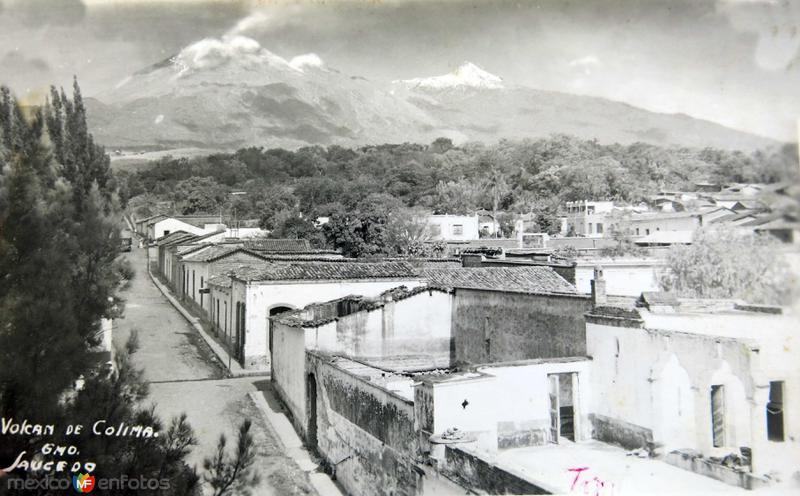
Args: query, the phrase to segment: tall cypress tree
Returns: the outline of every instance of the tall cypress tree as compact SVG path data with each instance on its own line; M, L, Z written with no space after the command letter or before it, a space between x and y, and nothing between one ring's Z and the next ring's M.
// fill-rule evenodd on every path
M27 117L5 87L0 90L0 293L0 416L18 421L63 425L100 418L119 423L149 425L159 431L163 426L152 410L140 406L147 389L124 349L117 353L116 372L106 376L90 366L89 345L94 344L100 318L113 315L110 300L119 286L119 271L115 270L120 218L114 192L108 178L108 158L86 130L85 110L78 90L73 101L53 89L50 104ZM8 466L21 452L38 453L44 443L69 444L79 447L82 459L98 462L97 477L168 478L172 487L160 493L170 496L198 495L198 474L183 461L196 440L184 416L173 420L158 438L137 439L89 436L50 437L4 436L0 448L0 467ZM78 378L86 378L86 387L77 392L71 387ZM12 472L11 477L42 477L46 474ZM114 492L114 494L139 494L139 489Z

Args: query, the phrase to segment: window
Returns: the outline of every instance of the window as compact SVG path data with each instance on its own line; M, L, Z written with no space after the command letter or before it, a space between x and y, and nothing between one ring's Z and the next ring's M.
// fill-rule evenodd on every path
M769 400L766 408L767 414L767 436L769 441L784 442L784 406L783 399L784 381L770 381Z
M724 385L711 385L711 409L713 447L723 447L725 444L725 429L724 406Z
M587 233L590 234L592 233L593 226L592 223L588 223L587 226Z
M169 230L164 230L164 232L163 236L169 235L171 231Z
M660 231L660 227L658 227L657 226L656 231Z
M596 226L596 231L598 234L602 234L604 231L604 227L602 223L597 223Z
M638 228L637 227L635 231L637 236L641 235L640 234L640 229Z
M452 234L455 235L462 235L463 233L463 225L459 224L456 224L452 225Z
M648 235L650 234L650 229L645 229L645 234Z

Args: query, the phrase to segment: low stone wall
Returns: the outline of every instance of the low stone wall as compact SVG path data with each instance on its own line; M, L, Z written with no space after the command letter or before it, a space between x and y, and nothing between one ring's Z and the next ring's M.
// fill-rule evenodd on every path
M513 473L510 469L502 468L491 462L482 458L478 454L469 452L457 446L446 446L445 451L445 463L440 468L446 475L466 487L491 494L512 494L519 495L542 494L553 494L553 491L546 488L541 484L532 483L521 476Z
M592 425L593 433L592 438L605 442L618 445L628 449L643 448L653 444L653 437L652 430L648 429L617 419L612 418L597 414L590 414L589 418Z
M749 472L738 470L716 463L712 462L708 459L675 451L665 455L664 461L677 467L705 476L715 479L730 485L744 488L750 490L766 486L769 483L764 479Z

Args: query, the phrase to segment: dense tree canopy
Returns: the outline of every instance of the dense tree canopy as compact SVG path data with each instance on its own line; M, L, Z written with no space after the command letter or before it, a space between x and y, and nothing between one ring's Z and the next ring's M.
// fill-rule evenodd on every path
M469 144L455 147L449 139L438 139L428 146L415 144L385 145L349 149L338 146L302 148L298 150L247 148L233 153L191 158L165 158L134 172L119 170L115 176L125 200L132 198L137 206L169 199L179 213L236 213L238 218L254 218L274 236L308 235L316 245L344 249L347 254L365 254L405 252L409 249L386 246L384 223L368 204L377 192L383 195L381 202L396 208L418 208L441 214L465 214L481 209L491 212L501 221L499 212L529 213L543 232L554 233L559 229L556 215L561 202L586 199L639 202L662 189L690 189L695 182L771 182L797 179L799 167L793 145L749 154L713 149L666 148L642 143L605 145L568 136L556 135L549 138L499 142L495 145ZM321 216L332 218L332 223L323 231L315 231L313 220ZM231 199L229 192L243 191L247 194ZM507 233L514 226L506 222L500 230Z
M686 297L715 298L734 298L753 303L778 304L788 304L795 300L792 292L796 289L790 272L778 249L779 241L767 234L738 233L734 230L710 230L706 228L698 230L691 245L672 247L667 259L668 270L661 276L660 283L664 289Z
M422 207L441 213L461 213L478 209L529 212L541 201L590 199L638 202L661 189L688 189L696 182L769 182L798 179L797 155L792 145L748 154L715 149L666 148L642 143L627 145L604 145L563 135L548 138L501 142L495 145L469 144L457 147L446 140L438 140L428 146L413 144L369 146L357 149L308 147L297 150L246 148L233 153L181 159L164 158L137 172L120 171L116 174L126 198L151 192L166 197L177 195L175 187L192 178L213 181L224 191L243 190L252 196L251 211L241 213L254 218L264 218L264 208L272 211L297 208L305 215L330 215L334 203L353 208L372 193L387 193L409 207ZM214 211L226 200L209 184L203 182L201 203L194 197L194 205ZM294 199L284 197L289 206L259 204L258 200L274 197L276 191L288 192ZM178 198L179 203L188 203L190 198Z

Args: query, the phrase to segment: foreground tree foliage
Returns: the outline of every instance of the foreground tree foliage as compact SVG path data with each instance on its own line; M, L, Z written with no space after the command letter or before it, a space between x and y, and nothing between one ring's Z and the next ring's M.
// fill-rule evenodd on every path
M741 234L731 230L717 230L701 229L696 232L691 245L673 247L668 255L667 264L668 269L659 279L663 289L684 297L713 298L733 298L752 303L775 304L791 304L797 296L792 292L796 285L780 252L780 243L774 238L766 234Z
M120 280L116 260L119 243L117 204L111 185L108 162L97 158L103 153L85 134L85 119L77 90L74 102L59 96L59 105L30 111L28 117L4 87L0 107L3 148L0 152L0 278L0 326L3 344L0 348L0 409L4 416L50 417L57 412L56 395L89 369L88 347L96 344L101 317L113 317L119 306L113 299ZM54 150L47 146L48 141L59 143ZM31 379L41 381L35 388L31 388ZM60 154L66 163L56 160Z
M250 488L259 482L259 475L252 469L255 461L255 450L253 437L250 431L252 422L248 419L241 424L238 432L237 443L233 455L226 453L227 438L223 433L219 439L215 456L204 459L204 467L207 471L205 478L213 489L213 496L219 496L240 495L247 496L251 494Z
M57 426L53 436L6 435L0 445L0 467L9 467L23 451L27 460L40 456L45 442L77 447L79 460L96 463L96 478L143 477L169 480L169 488L159 488L159 495L198 495L200 477L184 460L196 441L184 415L164 425L151 408L142 407L148 388L129 357L138 349L136 334L116 355L113 369L98 363L98 355L90 350L100 342L101 319L119 316L124 306L117 293L131 277L131 268L118 257L120 210L116 187L105 151L94 143L86 127L85 112L77 81L71 98L63 91L52 90L49 104L37 109L23 109L5 86L0 89L0 416L14 421ZM91 436L92 423L104 419L107 426L128 425L150 426L159 437ZM12 471L7 477L40 478L49 475L41 472ZM72 424L84 424L82 435L65 436L65 426ZM139 494L139 489L114 490L107 494ZM7 484L1 484L0 494L6 494ZM71 477L70 472L51 475ZM70 465L77 457L66 457Z

